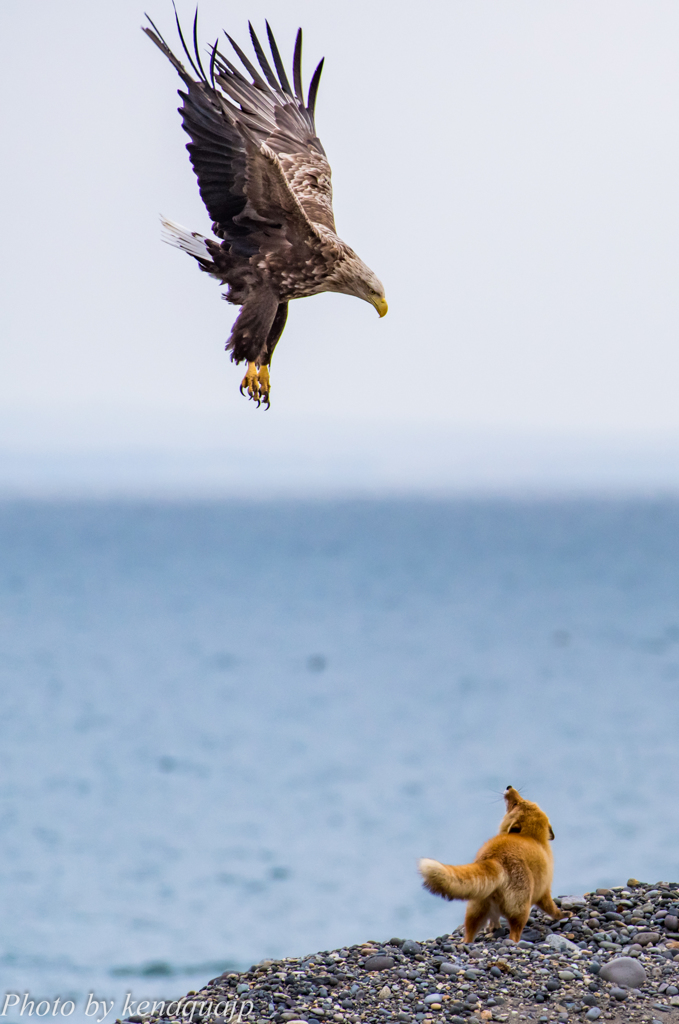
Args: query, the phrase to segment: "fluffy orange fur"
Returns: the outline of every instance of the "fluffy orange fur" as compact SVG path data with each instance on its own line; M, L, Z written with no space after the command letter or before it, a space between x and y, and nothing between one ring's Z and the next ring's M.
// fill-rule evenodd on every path
M511 940L518 942L529 916L532 905L536 905L553 918L560 919L563 915L551 898L553 858L549 842L555 838L547 815L534 803L523 799L513 787L508 786L505 792L506 811L497 835L485 843L478 852L473 863L455 866L424 858L419 861L419 869L424 879L424 888L449 900L459 899L468 900L465 921L465 943L471 943L485 924L494 929L499 925L500 915L505 917L509 925Z

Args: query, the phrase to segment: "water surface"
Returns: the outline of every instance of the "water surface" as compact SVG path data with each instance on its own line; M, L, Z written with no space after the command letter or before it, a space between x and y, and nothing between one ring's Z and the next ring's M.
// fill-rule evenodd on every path
M4 989L51 997L95 990L116 1000L129 988L143 995L175 995L197 986L228 962L243 967L265 956L292 955L375 937L439 935L460 921L462 910L421 890L414 864L421 854L464 863L494 830L502 812L501 792L509 782L543 805L555 826L556 892L578 891L637 878L679 880L679 504L675 501L414 501L197 503L17 502L0 505L0 624L2 971Z

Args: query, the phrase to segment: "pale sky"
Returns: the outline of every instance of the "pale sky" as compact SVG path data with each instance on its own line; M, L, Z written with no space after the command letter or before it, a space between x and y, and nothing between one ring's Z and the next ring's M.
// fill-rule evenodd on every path
M449 0L429 3L200 0L201 35L207 44L224 28L246 45L248 16L261 30L268 15L288 63L297 26L304 26L306 83L319 57L327 57L317 108L317 128L332 165L338 231L384 281L391 311L382 321L365 302L331 294L295 302L273 365L273 406L258 434L290 419L340 424L438 422L449 429L679 436L679 7L674 0ZM106 419L109 435L139 422L138 440L165 416L190 425L209 421L218 436L236 422L242 441L258 412L237 394L241 373L222 351L237 310L220 300L220 288L185 255L160 242L160 212L195 230L209 231L178 119L177 75L139 29L144 16L140 0L102 4L84 0L8 0L0 10L2 37L4 252L2 283L0 400L10 435L29 422L39 445L60 436L66 420L85 436ZM169 40L175 41L170 0L143 0ZM193 7L179 0L180 15L190 24Z

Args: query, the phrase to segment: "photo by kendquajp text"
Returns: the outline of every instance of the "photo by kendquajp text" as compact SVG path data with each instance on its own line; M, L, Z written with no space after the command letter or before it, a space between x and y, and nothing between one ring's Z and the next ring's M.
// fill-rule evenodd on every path
M186 998L175 1000L157 1000L135 999L130 992L125 995L120 1013L113 1012L117 1001L98 998L94 993L90 991L83 1007L85 1015L98 1024L118 1018L143 1017L149 1015L178 1019L189 1022L197 1022L213 1015L225 1022L240 1024L249 1018L254 1008L251 1000L198 1000ZM68 999L64 1000L60 997L39 1000L28 993L5 992L0 1016L19 1017L70 1017L78 1007L77 1000Z

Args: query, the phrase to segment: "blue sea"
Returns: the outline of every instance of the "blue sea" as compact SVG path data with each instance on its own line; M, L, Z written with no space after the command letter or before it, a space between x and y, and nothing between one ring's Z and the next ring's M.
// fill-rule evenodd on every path
M415 866L419 855L466 863L497 826L507 783L543 805L554 826L555 893L577 893L628 879L679 881L679 502L675 500L495 500L248 501L17 501L0 504L1 991L75 1000L79 1017L88 991L114 1001L119 1016L123 997L176 997L232 964L242 968L266 956L295 955L365 940L439 935L459 923L464 909L423 892Z

